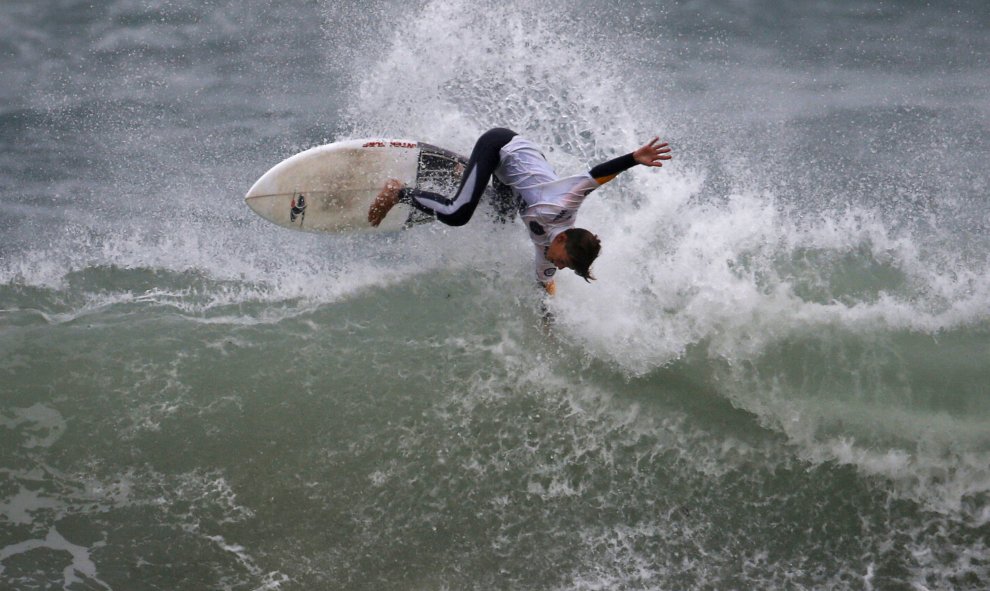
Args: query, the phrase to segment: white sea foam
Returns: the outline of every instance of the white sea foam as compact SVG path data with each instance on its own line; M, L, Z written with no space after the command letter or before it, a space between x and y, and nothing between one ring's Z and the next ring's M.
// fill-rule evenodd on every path
M63 588L68 589L77 584L89 586L96 585L103 589L112 589L109 585L99 578L96 566L90 557L90 548L71 543L60 534L55 527L51 527L44 539L33 539L18 543L12 544L0 549L0 575L4 570L4 561L13 556L29 552L38 548L48 548L52 550L67 552L71 558L71 562L63 571ZM96 543L93 547L101 547L104 543Z
M48 510L61 507L61 503L35 490L22 486L14 495L0 501L0 514L10 522L23 525L29 525L33 523L34 518L32 514L38 511Z
M24 431L26 436L23 440L22 446L26 449L51 447L63 434L66 428L66 421L58 411L44 404L38 403L29 407L23 408L10 408L3 411L12 414L9 418L0 413L0 425L9 429L16 429Z
M725 191L713 193L704 160L686 158L674 137L675 159L661 170L633 170L589 197L578 222L601 235L604 251L593 269L599 280L590 286L567 272L558 277L559 294L552 303L560 337L619 369L630 379L644 378L699 349L721 381L720 392L735 405L757 414L765 426L784 433L807 461L851 463L864 473L888 478L897 490L937 510L958 514L967 497L990 490L985 479L986 441L976 435L988 418L942 415L945 444L927 446L933 409L886 393L905 384L863 383L880 391L862 393L876 404L847 411L847 393L825 398L811 411L804 399L813 392L789 392L773 387L784 367L752 369L782 344L812 338L855 338L876 349L865 356L880 359L885 342L901 335L938 335L982 329L990 319L990 274L987 259L956 252L927 212L922 223L892 223L890 213L866 203L843 209L820 208L830 194L798 196L784 193L788 179L756 178L744 155L732 154L719 164ZM630 148L650 135L684 127L667 125L645 97L598 65L609 58L563 42L556 27L524 9L492 6L483 18L501 23L497 28L485 26L478 13L456 3L429 2L380 55L354 96L348 115L360 132L417 136L467 152L477 134L487 126L510 126L544 144L550 161L563 175ZM870 450L862 435L877 432L897 433L907 445ZM883 376L883 368L859 368L868 358L821 359L846 374L868 371ZM863 266L862 278L842 279L845 266ZM846 431L835 440L818 432L824 425ZM924 475L946 461L945 480ZM541 60L531 60L531 47L540 47ZM871 94L858 94L855 100L872 102ZM886 429L892 415L904 418ZM546 495L547 483L533 485ZM566 485L553 490L569 495Z
M922 224L891 225L891 216L866 204L841 210L795 207L793 203L817 204L825 196L780 194L788 179L755 179L744 156L736 153L721 163L725 192L712 193L703 159L686 158L674 137L675 159L661 170L634 170L590 196L578 222L602 236L603 252L593 269L599 280L590 286L567 272L558 277L559 295L552 303L560 336L633 378L644 378L699 349L723 381L719 391L734 404L757 414L766 426L784 433L810 461L851 463L867 474L882 475L932 507L960 506L965 496L987 490L980 467L987 454L985 441L970 435L984 426L986 417L944 417L947 446L960 452L945 457L924 446L931 409L888 397L869 408L860 408L860 421L853 421L844 398L825 398L810 413L802 392L773 391L773 367L754 377L747 369L782 343L824 335L849 335L869 342L899 334L932 336L982 327L990 318L990 277L985 260L972 261ZM630 149L649 136L672 127L658 115L651 100L601 66L611 58L566 41L540 11L489 5L484 17L460 3L429 2L378 57L352 99L348 116L360 132L416 136L466 152L478 133L488 126L510 126L546 145L549 161L562 173L577 172L590 162ZM911 445L871 451L854 444L847 448L817 434L822 425L846 424L846 443L883 428L894 414L906 418L886 431L902 435ZM840 264L822 269L811 262L796 270L791 261L814 255L867 266L865 283L836 295L831 274L845 271ZM945 484L921 475L942 460L953 466ZM851 359L839 371L857 373L862 359ZM878 269L892 277L886 283L874 278ZM854 100L872 102L871 94L858 94ZM540 47L540 60L531 59L532 47Z
M105 577L100 576L99 559L93 555L106 551L108 542L104 539L84 545L71 542L58 530L58 524L67 518L112 520L119 510L158 513L157 521L172 530L172 536L190 541L205 540L233 557L234 565L215 565L227 573L230 581L253 582L257 589L278 589L290 579L280 571L265 571L257 565L248 548L219 533L231 524L243 523L254 518L254 512L240 503L226 478L215 472L196 471L182 474L167 475L147 470L129 470L103 478L95 476L93 470L72 474L45 467L45 477L27 471L8 471L7 476L22 482L38 481L29 486L21 486L19 492L0 502L0 515L14 523L29 527L35 536L0 548L0 575L4 574L6 562L17 556L41 548L67 553L71 560L62 573L65 589L79 584L111 589ZM154 563L160 564L176 557L169 555L154 556L154 544L147 548L129 548L142 556L151 556ZM49 486L53 480L58 483L58 492L34 490L33 486ZM176 507L186 507L176 514ZM115 552L125 551L120 546Z

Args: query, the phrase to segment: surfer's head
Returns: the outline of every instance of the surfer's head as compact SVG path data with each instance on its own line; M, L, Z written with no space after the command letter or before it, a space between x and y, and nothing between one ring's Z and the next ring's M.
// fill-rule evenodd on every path
M594 278L590 271L590 267L599 254L601 247L599 238L589 231L581 228L571 228L557 235L551 243L546 252L546 259L556 265L558 269L569 268L581 277L590 282Z

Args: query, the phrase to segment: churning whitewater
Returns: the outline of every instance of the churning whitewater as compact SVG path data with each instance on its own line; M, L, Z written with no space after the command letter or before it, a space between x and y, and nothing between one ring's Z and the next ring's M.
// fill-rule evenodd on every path
M986 208L990 146L990 11L979 1L944 7L905 2L624 2L322 2L293 7L265 0L195 4L138 0L38 3L15 0L0 9L0 586L13 589L986 589L990 584L990 221ZM508 126L539 142L558 174L578 174L659 134L675 148L676 159L659 170L632 169L588 197L578 220L603 240L593 284L562 272L556 297L546 301L531 279L532 249L522 223L492 224L482 214L460 229L431 224L384 236L304 234L267 224L244 205L243 192L270 166L313 145L360 137L409 137L467 154L481 131ZM543 305L556 320L543 326Z

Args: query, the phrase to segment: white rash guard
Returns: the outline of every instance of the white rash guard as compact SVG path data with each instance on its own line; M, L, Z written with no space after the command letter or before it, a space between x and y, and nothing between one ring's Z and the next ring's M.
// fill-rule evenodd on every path
M513 192L525 205L521 217L535 246L535 269L537 281L545 285L552 281L557 269L555 265L546 259L546 251L553 239L562 232L574 226L577 211L588 194L600 186L599 182L588 173L562 178L558 177L541 152L537 144L518 135L510 140L500 151L500 164L493 174L503 183L511 188Z

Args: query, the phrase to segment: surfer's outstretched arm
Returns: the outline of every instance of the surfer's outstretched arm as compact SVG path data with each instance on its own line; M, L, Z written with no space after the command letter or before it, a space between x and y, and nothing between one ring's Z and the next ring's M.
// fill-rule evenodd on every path
M655 137L633 152L624 155L595 166L588 173L601 185L613 179L619 174L638 164L653 167L662 167L664 161L672 159L671 150L668 143L660 141L659 137Z

